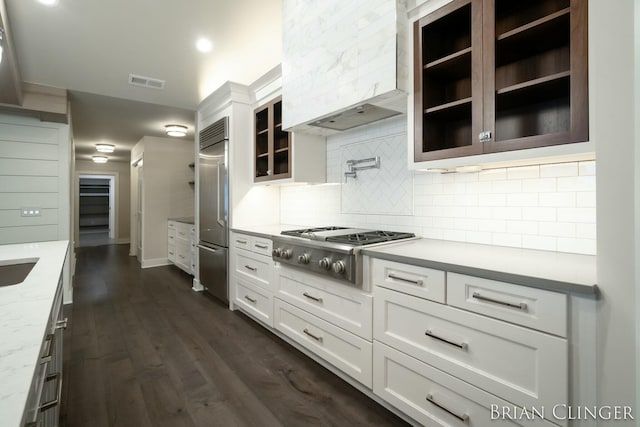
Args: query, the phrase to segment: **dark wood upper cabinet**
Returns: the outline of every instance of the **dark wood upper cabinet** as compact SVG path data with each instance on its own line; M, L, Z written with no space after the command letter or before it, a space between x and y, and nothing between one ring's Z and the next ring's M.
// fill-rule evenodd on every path
M416 21L414 25L414 150L415 162L588 141L587 8L587 0L455 0L442 8Z
M254 182L257 182L290 178L292 174L291 155L291 137L290 133L282 130L282 101L280 96L255 110L255 157Z

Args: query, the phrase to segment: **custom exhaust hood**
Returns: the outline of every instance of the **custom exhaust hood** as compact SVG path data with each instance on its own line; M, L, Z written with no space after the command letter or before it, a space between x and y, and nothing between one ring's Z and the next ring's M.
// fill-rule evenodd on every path
M352 128L406 112L408 86L409 56L407 52L408 40L408 28L406 24L406 0L357 0L346 2L339 0L283 0L283 58L282 67L283 129L301 132L327 134Z

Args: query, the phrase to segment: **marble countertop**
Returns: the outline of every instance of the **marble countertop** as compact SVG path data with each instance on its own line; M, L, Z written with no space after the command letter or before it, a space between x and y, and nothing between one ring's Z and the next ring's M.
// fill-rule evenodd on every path
M184 223L189 224L194 224L194 217L176 217L172 218L168 218L168 221L172 221Z
M39 361L40 352L53 304L61 272L67 255L68 241L47 242L5 245L0 245L0 264L6 264L10 260L38 258L37 262L25 280L20 284L0 288L0 385L0 418L3 426L19 427L34 374Z
M477 244L429 239L422 239L400 242L373 248L363 249L362 254L377 258L495 280L555 291L586 294L598 294L597 281L596 260L594 256Z

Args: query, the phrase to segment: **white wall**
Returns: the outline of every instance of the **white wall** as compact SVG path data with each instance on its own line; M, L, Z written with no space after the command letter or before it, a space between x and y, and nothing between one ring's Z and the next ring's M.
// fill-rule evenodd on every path
M175 217L190 217L194 215L194 186L188 183L194 180L194 169L188 166L195 161L193 140L180 140L172 138L163 138L144 136L132 151L132 162L143 156L143 228L142 232L143 242L142 267L149 267L168 263L167 256L167 219ZM132 194L131 203L132 209L136 210L137 191ZM137 183L131 182L131 188L137 187Z
M406 167L406 116L330 136L327 140L327 180L338 184L281 188L281 223L308 226L332 224L407 231L429 238L576 253L596 254L596 191L595 162L578 162L492 169L473 173L439 174L408 171ZM356 179L344 177L347 160L368 158L380 155L380 169L360 171Z
M71 240L71 146L69 125L56 123L44 122L34 118L0 114L0 244L60 240ZM72 302L71 269L73 252L70 247L65 264L63 276L64 304ZM21 208L39 208L42 216L32 217L21 217Z
M77 201L78 184L77 177L78 174L101 175L113 175L117 177L116 181L116 216L115 221L116 225L115 236L117 243L128 243L130 239L130 203L131 199L130 192L130 167L129 163L123 162L109 162L104 164L100 164L87 160L76 160L76 178L73 184L74 197ZM76 205L74 215L74 234L75 244L79 242L78 210Z
M635 135L635 175L634 182L636 183L635 188L635 248L636 260L640 255L640 183L640 152L640 120L636 120ZM636 297L635 306L636 329L636 408L640 408L640 316L637 312L640 308L640 262L636 262L635 283L636 283L635 290ZM635 16L635 69L634 74L635 78L634 82L635 86L635 106L634 117L637 117L640 112L640 10L640 6L637 1L634 6Z

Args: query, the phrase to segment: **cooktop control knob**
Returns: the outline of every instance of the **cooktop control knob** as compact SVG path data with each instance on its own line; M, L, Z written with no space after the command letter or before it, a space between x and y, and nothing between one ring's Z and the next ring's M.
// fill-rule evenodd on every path
M310 260L310 256L308 253L304 253L304 254L298 256L298 263L303 264L309 264Z
M326 257L323 257L319 262L319 266L322 268L326 270L330 270L331 268L332 262L330 258Z
M273 248L272 255L274 257L281 257L282 255L282 249L280 248L275 248L274 250Z
M282 258L286 259L290 259L292 256L292 250L290 249L284 249L286 250L282 250L281 255Z
M346 267L344 261L340 260L335 262L334 262L332 266L334 272L340 274L344 273L346 271Z

